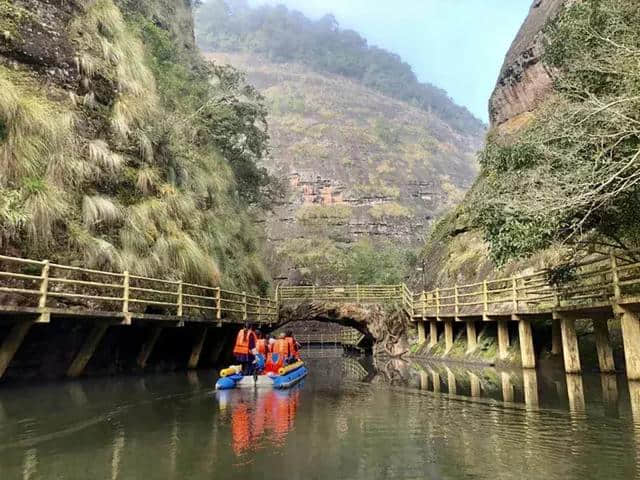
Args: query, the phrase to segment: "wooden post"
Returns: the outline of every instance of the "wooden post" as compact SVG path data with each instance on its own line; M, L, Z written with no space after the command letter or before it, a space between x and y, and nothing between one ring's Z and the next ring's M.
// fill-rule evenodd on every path
M608 327L608 323L606 319L600 319L596 320L593 320L593 325L595 336L600 373L611 373L615 372L615 367L612 347L610 341Z
M245 291L242 292L243 298L243 321L246 322L248 318L247 309L247 296Z
M575 320L567 316L556 314L560 319L562 339L563 353L565 372L571 374L581 373L581 367L577 337L575 326Z
M486 280L484 281L483 282L483 311L485 315L488 313L488 285Z
M422 320L425 321L426 315L426 297L427 299L425 292L423 291L421 296L422 308Z
M503 360L507 358L508 354L508 350L510 343L509 337L508 322L505 320L498 320L497 325L498 336L499 352L499 358Z
M530 320L518 317L514 315L515 319L518 320L519 340L521 353L522 368L527 369L535 369L536 365L533 336Z
M146 342L143 344L139 354L137 358L137 365L142 369L146 368L147 363L149 358L162 331L162 327L153 327Z
M222 316L221 299L221 288L217 286L216 293L216 319L219 326L221 323Z
M475 321L473 320L466 320L467 347L467 353L473 352L477 347L477 335Z
M2 378L8 367L31 327L33 323L32 321L18 321L12 328L0 347L0 378Z
M619 274L618 270L617 259L614 253L610 253L610 260L612 275L613 290L614 296L617 299L621 298L621 288L619 282Z
M108 325L104 323L100 323L92 328L91 332L72 363L67 372L67 376L72 377L77 377L82 374L86 366L95 352L96 348L106 332L107 331Z
M131 317L129 311L130 289L130 275L128 271L125 270L123 278L123 301L122 312L124 316L124 324L131 325Z
M48 287L49 283L50 267L50 263L47 259L43 263L42 271L41 272L40 293L38 306L40 313L39 323L49 323L50 319L50 314L46 308L47 304ZM0 377L2 376L0 373Z
M439 318L440 314L440 293L439 288L436 288L435 294L436 304L436 317Z
M183 314L183 284L182 280L178 283L177 302L177 316L182 318Z
M198 335L195 340L190 357L188 364L188 369L193 369L197 368L200 358L203 347L207 336L208 328L204 327Z
M437 324L436 320L431 320L430 323L430 331L429 346L430 348L436 345L438 341L438 337Z
M433 387L433 392L436 393L440 393L441 389L441 384L440 375L435 370L431 370L432 379Z
M454 291L455 309L455 316L458 317L459 313L459 295L457 283L454 287Z
M517 284L517 280L515 276L513 276L512 279L512 297L513 309L513 313L517 313L518 311L518 297Z

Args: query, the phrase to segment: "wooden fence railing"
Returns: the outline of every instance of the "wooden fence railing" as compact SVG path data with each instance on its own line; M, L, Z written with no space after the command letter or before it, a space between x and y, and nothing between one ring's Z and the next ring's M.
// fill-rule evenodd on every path
M319 345L330 344L338 345L357 346L364 339L364 335L356 330L349 329L339 333L312 333L300 335L296 335L296 339L301 345L321 344Z
M53 310L74 310L118 314L128 321L137 315L153 314L177 317L187 317L219 322L231 319L238 321L248 320L260 323L275 323L278 315L277 303L271 299L215 287L192 284L180 281L165 280L134 275L128 272L118 273L62 265L44 261L37 261L5 256L0 256L0 292L11 296L9 303L23 309L38 309L45 317Z
M609 304L613 297L621 301L640 296L640 263L627 258L611 255L607 257L600 257L580 263L567 270L565 278L559 278L555 283L551 280L554 274L549 269L526 275L520 275L475 283L431 290L414 295L413 310L413 318L447 316L447 317L483 314L511 313L578 309Z
M137 316L152 314L209 321L250 321L260 323L277 323L280 303L308 301L396 304L412 319L431 317L500 314L570 309L610 303L612 298L621 302L640 297L640 262L611 254L583 262L567 270L565 277L556 282L552 281L553 272L546 270L534 273L414 293L405 285L374 285L277 287L275 300L214 287L133 275L127 272L119 273L95 270L0 255L0 311L18 308L41 313L43 321L55 310L97 312L122 316L126 322Z

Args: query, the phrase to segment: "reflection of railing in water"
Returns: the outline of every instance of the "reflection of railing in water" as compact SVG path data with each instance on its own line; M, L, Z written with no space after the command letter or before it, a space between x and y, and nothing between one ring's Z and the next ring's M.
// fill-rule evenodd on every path
M365 338L364 334L352 329L347 329L339 333L320 333L300 334L296 335L296 340L302 345L310 346L313 345L325 346L325 345L337 347L339 346L346 347L357 347Z

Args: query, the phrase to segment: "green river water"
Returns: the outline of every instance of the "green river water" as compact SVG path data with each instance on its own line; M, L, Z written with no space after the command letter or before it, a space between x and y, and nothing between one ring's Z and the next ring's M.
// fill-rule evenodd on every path
M290 391L236 391L218 394L211 389L216 375L211 372L94 379L26 386L4 385L0 390L0 479L142 479L306 479L562 479L638 479L640 455L639 388L622 377L593 375L566 378L565 374L477 369L459 365L427 364L348 358L326 351L309 359L310 374L303 384Z

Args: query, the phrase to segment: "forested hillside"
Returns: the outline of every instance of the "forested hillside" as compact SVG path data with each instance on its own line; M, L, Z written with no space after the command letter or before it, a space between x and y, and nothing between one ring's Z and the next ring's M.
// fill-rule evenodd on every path
M276 280L297 283L399 283L416 262L415 248L423 243L435 219L456 205L475 179L477 168L475 152L482 146L483 125L447 98L445 93L431 86L418 84L409 66L396 55L370 46L357 33L341 30L331 16L315 22L285 8L260 7L252 9L243 1L208 1L197 10L197 40L208 58L240 68L266 99L272 153L263 162L270 172L288 182L285 198L266 217L267 259Z
M53 260L138 274L257 289L269 285L260 255L259 236L250 210L268 201L269 175L258 164L267 151L266 111L260 95L231 68L205 64L194 46L191 2L163 2L151 0L103 0L56 2L36 0L0 0L0 211L0 246L2 253Z
M442 280L452 281L461 276L475 275L519 260L525 265L541 261L551 265L570 265L575 259L595 251L605 252L614 249L629 254L640 246L638 234L640 214L640 84L637 66L640 59L640 7L635 0L587 0L579 2L552 2L547 9L555 15L550 23L536 17L535 6L523 32L535 24L544 30L528 38L537 45L527 51L540 51L539 59L528 58L524 72L506 83L502 78L494 95L493 116L503 123L494 125L481 156L481 176L461 207L438 226L425 251L425 258L440 258L438 272ZM529 111L511 110L502 103L507 89L525 94L537 91L536 102L529 102ZM518 51L507 56L507 61L518 62ZM503 72L519 70L506 63ZM493 262L483 261L488 252ZM505 109L518 115L504 115ZM539 81L530 72L536 70ZM542 68L534 66L539 61Z
M335 17L329 14L314 22L298 12L290 10L283 6L262 6L252 9L246 0L209 0L198 9L197 22L198 44L207 51L248 52L261 55L273 63L302 63L317 72L344 76L393 98L407 102L426 111L435 113L442 120L467 135L482 134L486 127L465 108L455 104L444 91L428 83L420 83L411 67L397 55L380 48L368 45L367 40L355 31L341 29Z

